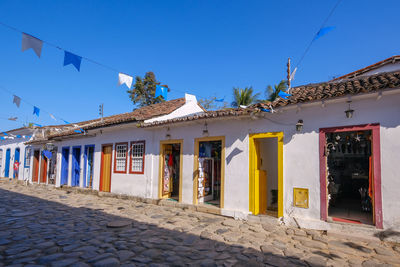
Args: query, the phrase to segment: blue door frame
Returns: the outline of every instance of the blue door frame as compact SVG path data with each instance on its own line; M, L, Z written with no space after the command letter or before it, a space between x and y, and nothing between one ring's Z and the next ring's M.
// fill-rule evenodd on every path
M67 185L68 183L68 173L69 155L69 147L63 147L62 150L62 161L61 174L61 178L60 185Z
M94 162L94 151L95 145L85 145L84 160L84 168L83 183L84 187L88 187L89 185L90 178L89 176L87 180L87 173L93 172ZM88 164L88 156L89 148L93 148L93 152L91 162L92 160L92 164L90 167ZM87 169L90 168L89 170ZM93 176L93 173L92 174Z
M80 174L80 161L81 147L79 146L75 147L73 147L72 152L72 169L71 186L79 186Z
M14 157L14 163L18 161L20 165L21 162L20 161L20 148L16 148L15 150ZM13 178L17 177L16 176L15 170L13 173ZM14 171L14 167L13 165L13 169Z
M5 168L5 177L9 178L7 177L9 177L10 163L10 156L11 152L10 149L7 149L6 152Z

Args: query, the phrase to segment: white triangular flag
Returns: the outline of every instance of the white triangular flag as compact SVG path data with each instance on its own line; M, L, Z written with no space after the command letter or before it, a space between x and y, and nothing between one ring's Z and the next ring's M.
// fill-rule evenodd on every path
M125 74L123 73L119 73L118 78L119 76L119 81L118 83L119 85L126 84L126 85L130 90L133 81L133 77Z
M296 72L297 70L297 66L293 71L290 76L290 80L293 80Z
M43 44L43 41L32 36L28 34L24 33L22 33L22 52L28 49L32 48L38 57L40 58Z
M57 120L54 115L50 114L49 115L53 120L57 121Z

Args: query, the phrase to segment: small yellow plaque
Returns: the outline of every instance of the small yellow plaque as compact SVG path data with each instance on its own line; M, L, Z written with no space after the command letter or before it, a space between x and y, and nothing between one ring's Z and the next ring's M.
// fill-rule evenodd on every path
M304 188L294 188L293 190L294 198L293 196L294 201L293 202L295 207L306 208L310 207L309 206L309 194L308 189Z

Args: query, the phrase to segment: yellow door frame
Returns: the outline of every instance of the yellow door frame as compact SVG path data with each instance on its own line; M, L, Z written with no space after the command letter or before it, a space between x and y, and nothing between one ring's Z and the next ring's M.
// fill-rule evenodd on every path
M255 215L260 214L260 197L259 192L260 188L259 181L259 177L256 177L255 173L257 169L256 166L258 161L256 149L256 143L257 139L270 138L278 138L278 167L278 217L283 217L283 136L284 136L283 132L269 132L267 133L261 133L249 134L249 179L249 210Z
M164 148L163 150L164 145L176 144L180 144L180 160L179 181L179 202L182 202L182 187L183 159L183 139L176 139L172 140L164 140L160 141L159 165L159 178L158 195L159 199L165 198L164 199L168 198L168 196L163 196L162 192L163 180L162 182L163 175L164 153Z
M199 142L216 141L221 141L221 177L220 200L220 209L224 208L224 192L225 170L225 136L214 136L216 137L211 137L195 138L194 147L194 167L193 176L194 174L193 183L193 204L196 205L198 204L198 179L199 175L198 170L199 146Z

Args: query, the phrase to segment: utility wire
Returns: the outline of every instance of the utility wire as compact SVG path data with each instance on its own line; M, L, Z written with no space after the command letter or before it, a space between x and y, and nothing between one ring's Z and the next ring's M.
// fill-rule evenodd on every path
M319 28L319 29L314 35L312 39L307 47L303 53L295 68L296 69L300 64L303 60L306 55L310 49L317 36L319 32L326 24L329 19L333 14L336 9L342 0L338 0L334 6L331 10L328 15Z

